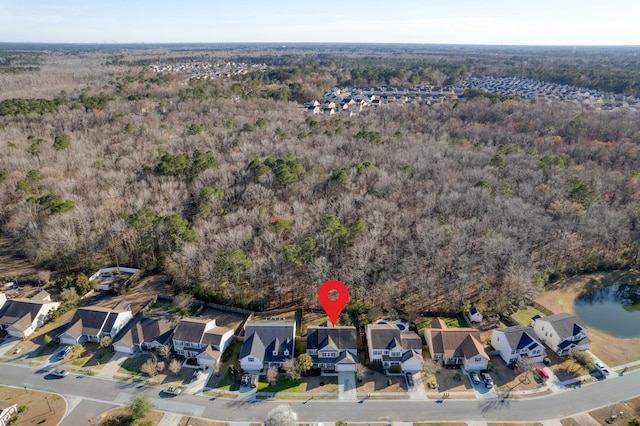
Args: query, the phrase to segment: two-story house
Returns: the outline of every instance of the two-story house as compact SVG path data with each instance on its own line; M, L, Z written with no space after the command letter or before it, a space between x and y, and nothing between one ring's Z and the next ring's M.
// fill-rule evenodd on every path
M220 361L220 357L229 345L233 334L233 329L216 326L216 319L208 319L182 318L175 329L172 340L174 349L176 353L187 358L196 358L199 365L207 367L213 366Z
M149 313L143 312L133 319L133 323L124 333L118 341L113 343L114 351L129 354L133 354L138 351L150 350L166 345L171 346L175 327L178 325L179 317L170 314L162 313Z
M564 356L569 354L575 350L588 350L591 342L588 337L588 330L575 314L561 313L544 317L537 315L532 318L532 326L537 337L543 343L560 356Z
M99 342L105 336L115 337L122 328L133 318L130 305L129 303L123 301L111 308L96 306L91 306L78 308L71 319L67 328L60 336L61 343L69 345L80 344L87 342Z
M534 331L532 327L518 325L518 326L496 329L493 330L491 341L492 347L498 351L502 359L508 364L513 364L519 362L524 356L533 363L537 363L542 361L546 355L544 347L537 339Z
M395 324L369 324L366 328L366 334L368 345L369 358L371 362L379 362L387 369L392 366L400 366L403 371L414 372L421 371L422 367L424 361L422 357L422 340L416 333L408 331L401 331Z
M424 333L427 344L433 360L442 360L444 365L461 365L467 370L479 370L486 369L489 361L489 357L486 352L481 342L480 332L472 328L459 328L447 327L445 323L441 319L437 318L431 322L431 328L427 328Z
M356 328L352 326L339 326L335 327L327 326L311 326L307 328L307 346L306 353L311 356L314 368L320 368L323 375L337 374L338 372L345 371L353 372L358 364L357 351L357 337Z
M60 306L60 302L53 302L48 292L42 291L31 298L17 298L6 301L0 310L0 328L6 331L8 335L21 338L25 338L32 334L36 329L46 323L49 318L49 313Z
M239 357L242 369L249 371L258 371L272 367L279 367L288 359L292 359L294 355L294 344L296 323L295 320L259 320L251 322L246 326L244 340Z

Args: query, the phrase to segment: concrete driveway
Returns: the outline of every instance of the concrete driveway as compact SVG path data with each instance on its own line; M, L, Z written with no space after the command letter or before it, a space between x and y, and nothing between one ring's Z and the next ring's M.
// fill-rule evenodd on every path
M355 372L339 372L338 375L339 399L344 400L356 400L357 398L355 374Z
M421 371L413 373L414 386L410 387L407 382L407 387L410 399L423 400L428 399L425 387L423 381ZM406 381L406 374L405 379Z

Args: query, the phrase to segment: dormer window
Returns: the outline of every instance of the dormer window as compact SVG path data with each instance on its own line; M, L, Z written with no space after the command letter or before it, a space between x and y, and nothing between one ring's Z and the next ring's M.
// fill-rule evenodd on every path
M278 351L277 350L273 350L272 354L274 355L272 356L277 356L278 355Z
M288 349L285 349L284 352L284 356L289 356L289 352Z

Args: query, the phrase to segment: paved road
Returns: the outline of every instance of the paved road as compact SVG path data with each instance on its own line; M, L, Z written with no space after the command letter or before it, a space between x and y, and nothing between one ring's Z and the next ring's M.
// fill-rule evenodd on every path
M446 400L440 403L435 401L399 400L388 401L378 400L350 401L295 401L287 402L298 414L299 420L303 422L328 421L438 421L538 421L565 417L640 395L640 372L628 372L624 377L615 376L597 383L547 396L526 399L500 400ZM0 380L2 384L61 393L71 401L87 397L93 401L107 404L126 403L133 393L148 392L160 410L214 419L238 421L262 421L271 409L283 401L248 401L224 400L186 394L171 398L161 395L160 389L109 379L72 375L62 380L47 380L46 375L37 372L35 368L3 362L0 366ZM71 410L71 415L75 415L75 410Z

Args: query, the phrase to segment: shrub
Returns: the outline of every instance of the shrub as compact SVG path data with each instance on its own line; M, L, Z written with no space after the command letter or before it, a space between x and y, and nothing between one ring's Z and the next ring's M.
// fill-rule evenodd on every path
M393 365L388 368L389 372L389 373L396 374L402 373L402 369L400 365Z

